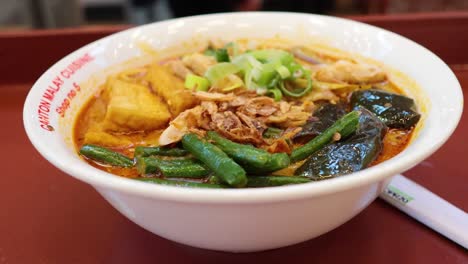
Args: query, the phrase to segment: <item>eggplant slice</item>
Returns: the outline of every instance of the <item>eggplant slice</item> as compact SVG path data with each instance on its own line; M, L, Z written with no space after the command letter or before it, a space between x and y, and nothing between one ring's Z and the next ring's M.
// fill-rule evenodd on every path
M359 126L356 132L344 141L332 143L317 151L312 154L301 167L296 170L295 175L305 176L314 180L320 180L337 176L347 174L361 170L370 165L378 156L382 150L383 146L382 141L387 129L386 125L378 118L374 114L367 110L359 107L358 109L361 113L359 120Z
M314 112L312 117L308 120L306 124L302 126L302 130L294 136L293 140L301 142L306 142L310 140L323 132L332 125L339 119L346 114L346 106L341 103L336 104L326 103L322 105Z
M414 100L405 96L384 91L375 89L371 89L369 90L362 90L353 92L350 101L352 107L355 108L360 106L365 108L372 112L390 128L408 129L414 126L419 120L421 116L420 114L416 112L416 108Z

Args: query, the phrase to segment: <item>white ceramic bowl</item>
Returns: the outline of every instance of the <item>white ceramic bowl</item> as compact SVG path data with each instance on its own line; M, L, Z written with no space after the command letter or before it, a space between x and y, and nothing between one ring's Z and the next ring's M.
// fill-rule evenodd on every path
M102 196L124 215L137 224L158 235L174 241L201 248L239 252L256 251L276 248L293 244L314 238L339 226L357 214L373 201L391 176L411 168L430 155L444 143L456 127L462 112L463 98L460 86L455 76L443 61L423 47L399 35L368 25L344 19L324 16L289 13L232 13L190 17L151 24L124 31L91 43L60 60L40 77L30 91L24 106L24 125L31 142L47 160L66 173L93 186ZM243 37L272 37L276 35L300 41L305 37L325 38L332 45L344 50L358 53L376 59L409 75L422 87L422 92L413 95L425 104L427 117L417 136L403 152L395 157L378 165L353 174L328 180L300 185L258 189L206 190L154 185L115 176L92 167L78 157L71 141L73 121L80 107L96 90L107 73L116 71L119 67L111 67L143 54L136 43L144 42L157 49L166 48L196 36L236 38ZM58 114L66 109L64 119ZM81 85L78 92L76 84Z

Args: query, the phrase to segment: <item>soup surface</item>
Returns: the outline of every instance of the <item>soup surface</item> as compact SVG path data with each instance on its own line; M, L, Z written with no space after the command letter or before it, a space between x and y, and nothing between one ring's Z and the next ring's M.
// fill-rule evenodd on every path
M380 65L335 51L268 40L261 41L239 40L228 43L213 41L202 50L163 60L138 68L132 68L108 77L95 96L84 106L76 120L74 138L76 146L83 158L93 166L116 175L158 184L206 188L266 187L310 182L345 175L382 162L395 156L405 148L420 117L413 99L402 94L403 89L392 82L391 75Z

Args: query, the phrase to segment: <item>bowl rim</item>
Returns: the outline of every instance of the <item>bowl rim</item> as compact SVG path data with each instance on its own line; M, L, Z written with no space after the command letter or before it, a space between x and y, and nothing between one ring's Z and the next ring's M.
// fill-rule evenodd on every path
M45 71L36 81L28 94L23 107L23 123L27 135L33 145L44 158L62 171L97 188L105 188L126 193L149 198L192 203L201 203L218 204L223 203L238 204L276 202L292 200L297 200L339 192L372 184L397 174L414 166L429 156L443 145L454 131L460 120L463 109L463 96L461 87L456 77L449 67L439 57L423 46L403 36L378 27L344 18L321 15L290 12L232 12L228 13L219 13L178 18L148 24L127 29L99 39L88 44L74 51L61 59ZM272 15L302 16L306 18L330 19L355 25L366 28L385 32L393 38L398 38L405 41L419 49L423 49L437 63L442 64L449 70L446 77L453 79L455 85L453 89L460 95L462 104L453 115L454 121L452 126L447 128L442 136L437 138L435 143L398 162L392 162L392 159L354 173L322 181L294 185L273 187L238 189L205 189L185 188L151 184L113 175L88 165L84 166L80 164L70 164L48 151L47 144L41 141L40 137L32 123L27 122L27 117L32 114L33 108L28 107L33 99L31 91L39 89L38 84L50 74L51 70L59 64L74 58L77 54L97 43L124 35L139 29L176 22L180 20L192 20L230 16L269 16Z

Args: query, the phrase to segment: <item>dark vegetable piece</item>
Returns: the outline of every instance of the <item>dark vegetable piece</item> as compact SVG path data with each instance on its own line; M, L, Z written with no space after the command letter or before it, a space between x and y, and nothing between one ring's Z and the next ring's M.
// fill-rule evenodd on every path
M218 63L219 62L229 62L230 60L229 55L227 49L223 48L219 49L218 48L215 52L215 57Z
M191 153L198 159L204 163L207 167L211 169L214 173L222 182L234 187L244 187L247 183L247 179L245 170L235 162L225 153L218 147L208 142L202 140L196 135L191 133L185 135L182 139L183 147Z
M312 154L304 164L296 170L295 175L305 176L314 180L318 180L346 174L361 170L367 167L378 156L382 149L382 140L386 130L386 125L372 113L362 107L359 111L361 112L359 119L359 127L355 133L345 141L335 143L328 145Z
M225 186L217 184L203 183L197 182L179 181L173 180L169 180L157 178L137 178L137 180L145 182L153 183L163 185L177 186L181 187L202 188L225 188Z
M353 108L359 107L360 106L365 108L372 112L390 128L398 128L407 129L415 125L420 120L420 114L416 112L416 108L414 100L405 96L371 88L370 90L362 90L353 92L351 99L351 104Z
M247 187L267 187L278 186L296 184L307 183L311 181L310 179L305 177L289 176L257 176L255 177L249 177Z
M262 149L257 148L253 146L236 143L221 136L215 132L211 131L207 132L208 140L210 140L231 158L242 166L247 171L251 173L256 173L269 172L281 169L287 167L290 163L289 156L285 153L278 153L272 154Z
M166 160L154 157L137 157L137 169L141 175L153 174L158 172L161 172L163 176L170 178L202 178L209 174L209 170L205 167L199 162L193 159L176 159Z
M304 145L293 150L290 157L292 162L296 162L302 160L306 158L316 151L322 148L327 144L332 141L333 137L336 133L345 134L340 137L343 138L347 136L356 130L358 126L360 112L356 111L352 111L339 119L331 126L322 133Z
M159 156L173 156L178 157L187 155L189 152L183 149L178 148L162 147L153 147L137 146L135 149L134 156L137 157Z
M282 129L272 127L268 127L264 132L262 136L265 138L279 138L283 131Z
M337 120L346 114L346 109L345 105L340 103L336 104L327 103L320 106L313 114L310 120L303 126L301 131L295 135L293 139L303 142L309 141L314 137L324 132L328 128L334 124Z
M124 155L99 146L87 144L80 149L79 153L87 158L105 164L120 167L132 167L134 164L133 160Z

